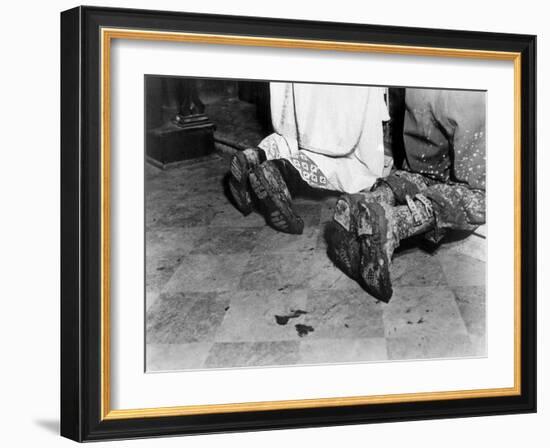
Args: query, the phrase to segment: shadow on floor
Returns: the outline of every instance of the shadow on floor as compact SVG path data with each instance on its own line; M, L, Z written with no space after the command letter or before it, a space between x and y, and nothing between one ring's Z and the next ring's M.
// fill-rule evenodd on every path
M35 420L34 421L35 425L43 429L47 432L55 434L59 434L60 432L60 424L59 420L55 419L37 419Z

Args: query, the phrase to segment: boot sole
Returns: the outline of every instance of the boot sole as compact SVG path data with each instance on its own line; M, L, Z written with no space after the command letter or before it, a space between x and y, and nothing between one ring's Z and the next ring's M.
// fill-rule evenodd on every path
M246 181L248 174L250 170L250 167L247 160L243 153L239 152L232 157L231 162L230 170L233 177L238 183L243 183Z
M230 178L228 183L228 187L234 202L239 211L245 216L249 215L253 211L252 200L249 193L248 189L243 187L235 182L234 179Z
M265 208L266 217L270 225L282 232L294 234L302 234L304 225L302 219L294 214L290 206L272 193L269 182L261 172L261 168L251 171L249 177L250 183L253 190L256 195Z
M248 176L250 171L250 167L246 158L242 152L239 152L232 157L230 165L230 171L232 179L229 182L229 189L236 205L240 212L247 217L253 210L253 205L251 196L249 190Z

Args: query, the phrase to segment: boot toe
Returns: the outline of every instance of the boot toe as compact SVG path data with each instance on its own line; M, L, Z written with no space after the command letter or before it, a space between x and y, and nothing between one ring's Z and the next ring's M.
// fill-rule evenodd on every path
M360 275L365 289L377 299L385 302L389 301L393 293L390 274L390 259L388 258L387 241L386 236L388 223L384 213L384 208L372 202L361 210L359 217L360 237Z
M361 262L361 278L363 282L363 285L367 292L377 299L387 303L391 299L393 292L389 270L389 264L383 255L379 258L369 259L363 256Z
M346 231L339 225L334 224L332 225L328 224L325 235L328 248L328 255L335 265L349 277L356 280L360 278L359 273L360 257L359 255L360 251L359 242L356 236L352 233Z

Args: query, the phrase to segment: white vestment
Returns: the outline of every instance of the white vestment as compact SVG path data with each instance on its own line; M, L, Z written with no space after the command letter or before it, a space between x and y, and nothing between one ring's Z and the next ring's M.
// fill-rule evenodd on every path
M284 158L289 160L308 184L314 187L349 193L355 193L371 187L378 177L382 177L384 170L384 151L382 122L389 119L387 107L384 101L384 88L376 87L348 86L290 83L270 83L272 124L275 132L262 141L259 147L265 151L268 159Z

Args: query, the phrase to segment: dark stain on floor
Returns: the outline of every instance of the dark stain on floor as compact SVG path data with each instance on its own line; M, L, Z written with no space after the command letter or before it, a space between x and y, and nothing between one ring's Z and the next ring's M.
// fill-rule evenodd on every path
M307 314L307 311L302 310L298 309L299 310L291 310L291 313L286 315L275 315L275 319L278 325L286 325L290 319L296 318L301 316L302 315Z
M300 337L306 336L309 332L313 332L314 330L315 329L311 326L306 325L302 324L296 324L295 327Z

